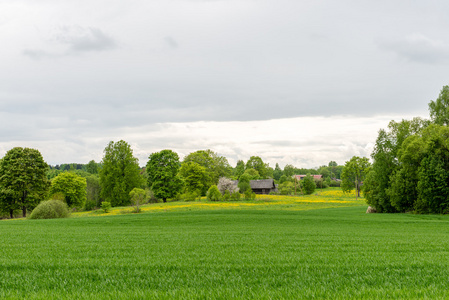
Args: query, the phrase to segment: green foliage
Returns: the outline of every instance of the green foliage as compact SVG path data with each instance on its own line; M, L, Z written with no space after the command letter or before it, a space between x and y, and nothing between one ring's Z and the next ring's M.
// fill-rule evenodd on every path
M251 190L250 181L250 176L247 174L243 174L240 178L238 185L239 190L241 193L245 193L247 190Z
M207 192L206 196L209 201L218 201L220 200L222 196L216 185L212 185Z
M370 173L364 183L364 191L367 203L376 208L378 212L397 212L396 205L402 212L409 208L398 206L402 203L408 203L409 201L405 199L399 199L405 194L398 188L410 186L410 183L401 183L402 179L393 177L403 175L397 172L401 166L400 161L402 155L404 160L409 160L413 155L402 153L403 144L409 137L419 133L422 129L428 126L428 122L419 118L415 118L411 120L403 120L400 122L391 121L388 126L388 130L380 129L372 155L373 163ZM410 140L404 147L411 147L408 149L416 148ZM409 171L416 168L411 165L408 168ZM415 177L416 171L411 176ZM396 197L393 200L389 197ZM391 205L394 201L395 205ZM391 185L395 182L394 186ZM413 193L412 196L417 193Z
M269 165L264 163L262 159L258 156L251 156L247 163L246 164L246 171L250 169L253 169L257 171L261 179L265 179L270 177L270 174Z
M139 188L134 188L130 193L131 202L134 207L134 211L137 213L140 212L140 206L146 203L147 202L148 194L146 190Z
M91 160L85 167L87 172L91 174L98 174L99 172L99 164L98 164L93 160Z
M0 209L5 212L9 212L13 217L13 210L22 209L23 217L26 217L27 209L32 209L42 200L46 198L49 186L47 175L48 166L43 159L41 153L35 149L17 147L8 151L0 161Z
M104 213L109 213L111 209L111 203L106 201L103 201L101 204L101 208Z
M188 191L186 192L180 196L181 200L188 201L193 201L197 200L201 198L201 192L199 191Z
M449 125L449 86L445 85L440 92L439 96L435 101L431 101L429 104L429 109L431 118L434 123L440 125Z
M276 181L280 180L280 179L283 174L283 172L278 163L276 163L275 168L273 172L273 179L278 180Z
M244 172L246 167L244 161L240 160L238 160L237 164L234 170L233 174L235 178L239 179L240 177Z
M83 207L86 200L86 189L87 185L86 183L86 179L71 172L63 172L53 179L51 183L50 194L51 195L59 193L64 195L64 200L70 208L76 207L79 208Z
M62 201L58 200L47 200L41 202L32 212L29 217L31 219L45 219L66 218L69 216L69 210L67 204Z
M182 179L178 176L179 164L179 155L171 150L163 150L159 152L153 153L149 156L149 161L147 162L146 169L148 176L148 185L156 198L161 199L165 202L168 198L172 198L179 194L183 185Z
M223 195L223 200L225 201L229 201L231 197L231 194L229 190L225 190L224 194Z
M314 179L310 174L306 174L308 175L302 180L300 182L302 189L305 195L309 195L313 193L315 191L316 187Z
M296 173L296 169L293 165L289 164L287 164L284 168L283 173L287 178L291 178Z
M365 179L370 169L371 165L367 157L361 158L354 155L350 160L345 163L345 166L341 175L342 181L341 187L344 192L348 192L355 188L356 190L356 196L360 197L361 184Z
M246 169L244 173L244 175L248 175L251 181L252 180L256 180L261 179L261 177L258 172L257 170L253 169Z
M200 195L205 195L207 191L207 187L209 187L211 183L210 180L211 179L207 174L206 168L193 161L183 162L179 171L179 173L182 177L185 183L185 187L187 192L200 191Z
M289 179L292 179L286 176L287 175L282 175L279 180L280 184L282 184L289 181L293 181Z
M207 178L203 181L204 186L202 190L203 192L208 190L211 185L217 184L220 177L228 177L231 175L232 169L229 163L225 157L220 156L214 152L208 149L209 150L199 150L195 152L191 153L184 158L183 164L191 162L196 163L201 166L205 168L206 172L205 177Z
M105 149L102 163L103 166L100 172L101 195L104 200L111 203L112 206L121 206L130 204L129 192L134 188L141 187L143 183L140 174L139 176L140 170L138 163L138 159L133 156L133 152L130 146L127 142L121 140L115 143L112 140Z
M94 203L94 207L100 207L101 203L101 199L100 194L101 196L101 190L100 179L98 175L91 175L89 176L85 177L87 186L86 189L86 193L87 201Z
M244 196L246 200L254 200L256 196L256 195L251 189L247 189L244 193Z
M240 200L241 196L240 192L238 191L234 191L231 195L231 200L236 201Z
M283 183L279 184L278 188L279 192L279 194L284 195L290 195L294 194L295 190L295 186L293 182L289 181L284 181ZM285 176L284 174L283 176Z

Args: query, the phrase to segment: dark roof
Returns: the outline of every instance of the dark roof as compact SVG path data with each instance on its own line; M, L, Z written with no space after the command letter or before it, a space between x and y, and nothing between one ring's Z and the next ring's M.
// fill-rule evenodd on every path
M251 189L274 189L275 187L274 180L272 179L265 179L261 180L250 180L250 183Z

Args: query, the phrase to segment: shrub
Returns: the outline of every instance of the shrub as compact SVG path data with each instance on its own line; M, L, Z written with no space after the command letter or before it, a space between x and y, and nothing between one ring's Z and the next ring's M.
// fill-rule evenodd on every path
M251 189L247 189L244 194L245 199L250 200L254 200L256 196L256 195Z
M111 207L111 203L106 201L103 201L101 204L101 209L102 209L104 213L108 213L110 211Z
M219 201L221 197L221 194L216 185L212 185L207 192L207 194L206 195L208 200L213 201Z
M316 187L313 177L309 174L301 181L301 184L304 192L304 194L309 195L313 193L315 191Z
M185 201L194 201L199 198L200 198L200 191L196 190L194 191L189 191L181 195L181 199Z
M223 198L225 201L229 201L231 197L231 195L229 191L230 190L225 190L223 197Z
M134 212L138 213L139 212L141 211L140 206L141 205L145 204L147 199L147 191L143 189L139 188L134 188L129 194L131 201L131 202L134 207Z
M61 218L65 218L69 216L69 210L67 205L65 202L58 200L46 200L48 201L43 201L34 209L30 215L29 219L46 219Z
M240 200L241 196L241 194L237 191L236 191L232 193L231 196L231 200L237 201Z

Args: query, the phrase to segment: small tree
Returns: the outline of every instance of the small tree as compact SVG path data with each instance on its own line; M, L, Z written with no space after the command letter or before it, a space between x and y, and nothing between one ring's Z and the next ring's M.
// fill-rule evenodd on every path
M239 189L241 193L245 193L248 189L251 190L250 181L250 176L247 174L242 174L239 181L238 186Z
M239 189L236 183L231 180L230 179L225 177L221 177L219 180L218 184L217 186L221 194L224 195L227 190L231 195L234 191L238 191Z
M211 201L218 201L220 200L222 195L221 194L216 185L212 185L207 192L207 199Z
M148 192L143 189L139 188L135 188L130 192L129 196L130 195L131 202L135 209L134 209L136 213L140 212L140 205L145 204L148 196Z
M315 191L316 187L315 182L313 178L309 173L301 182L302 187L304 192L304 194L309 195L313 193Z
M348 161L346 163L341 175L342 181L341 187L344 192L348 192L355 187L356 191L356 200L358 196L360 198L361 183L366 177L370 169L370 165L369 161L367 157L362 158L355 156Z

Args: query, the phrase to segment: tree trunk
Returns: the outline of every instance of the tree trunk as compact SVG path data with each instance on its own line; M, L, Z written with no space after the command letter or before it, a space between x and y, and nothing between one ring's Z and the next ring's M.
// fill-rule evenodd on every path
M163 202L166 203L166 198L163 198Z
M10 209L10 218L13 219L14 217L13 213L13 209Z
M25 206L23 206L22 209L23 217L26 218L26 212L27 210Z

